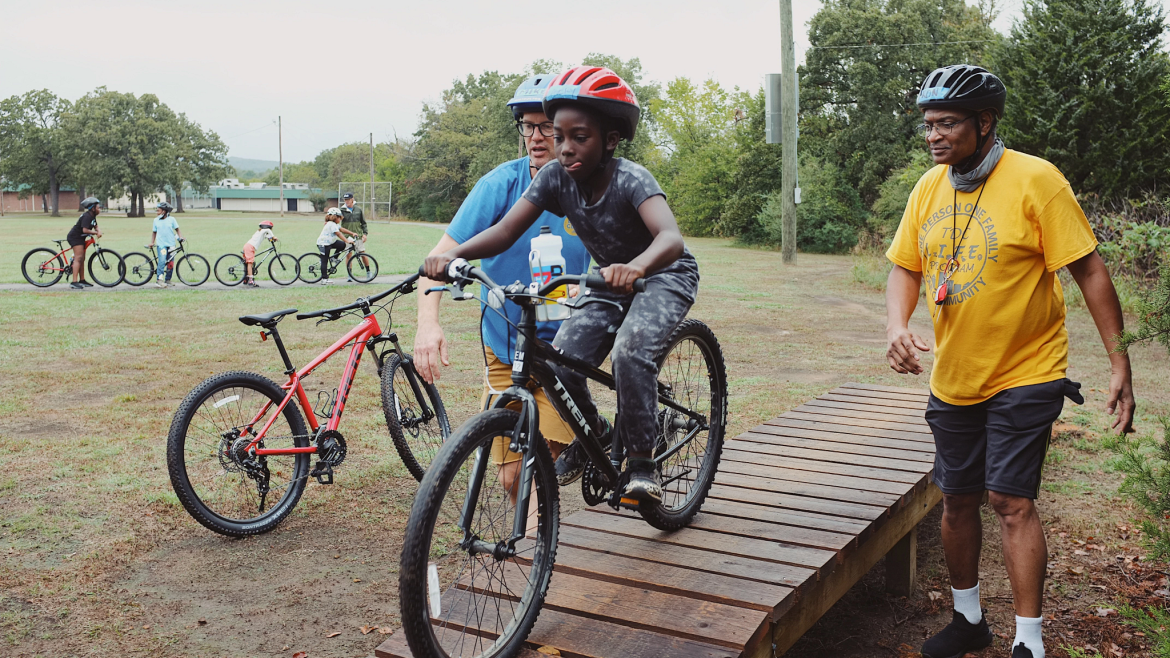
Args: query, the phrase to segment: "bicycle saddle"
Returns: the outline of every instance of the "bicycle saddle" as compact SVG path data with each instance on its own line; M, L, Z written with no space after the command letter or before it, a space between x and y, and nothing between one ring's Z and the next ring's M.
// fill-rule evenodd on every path
M297 313L298 309L291 308L264 314L247 315L237 318L244 324L250 326L262 326L266 328L272 328L285 316L293 313Z

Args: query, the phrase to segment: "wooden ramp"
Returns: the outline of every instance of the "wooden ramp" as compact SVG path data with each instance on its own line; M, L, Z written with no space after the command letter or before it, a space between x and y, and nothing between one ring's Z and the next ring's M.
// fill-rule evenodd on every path
M556 564L545 605L528 640L528 658L548 653L587 658L693 657L714 658L763 658L783 653L886 554L887 588L905 594L913 587L916 525L942 497L930 480L934 453L933 440L924 419L927 391L849 383L726 442L715 483L702 510L690 527L674 533L656 531L634 514L597 506L563 518ZM404 637L398 631L374 651L381 658L410 658Z

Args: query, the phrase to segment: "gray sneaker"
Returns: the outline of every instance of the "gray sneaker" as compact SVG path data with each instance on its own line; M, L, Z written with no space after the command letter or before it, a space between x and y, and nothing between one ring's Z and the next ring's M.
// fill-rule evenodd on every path
M587 455L576 439L558 456L555 463L556 477L559 486L565 486L573 483L582 476L587 460Z
M656 463L651 459L639 458L632 458L627 461L628 482L622 494L622 498L627 498L646 503L659 504L663 495Z

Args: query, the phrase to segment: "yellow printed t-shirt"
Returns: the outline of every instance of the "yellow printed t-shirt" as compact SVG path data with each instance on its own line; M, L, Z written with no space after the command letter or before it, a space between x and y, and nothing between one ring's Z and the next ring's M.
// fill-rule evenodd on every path
M957 194L957 217L952 218L954 191L947 177L948 166L938 165L926 173L915 186L887 256L895 264L913 272L922 272L935 331L936 355L931 380L932 393L945 402L957 405L977 404L1005 389L1053 381L1066 376L1068 344L1063 293L1055 271L1093 251L1098 243L1066 179L1055 166L1041 159L1007 149L986 182L976 210L974 206L979 191ZM942 306L935 304L934 296L954 243L958 245L958 268L948 284L948 298ZM964 238L960 236L971 219Z

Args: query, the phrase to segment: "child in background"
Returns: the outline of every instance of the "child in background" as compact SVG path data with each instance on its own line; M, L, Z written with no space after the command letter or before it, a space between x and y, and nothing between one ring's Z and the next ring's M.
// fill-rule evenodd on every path
M331 250L338 254L345 249L347 242L352 242L352 237L358 234L340 227L343 216L342 212L336 207L331 207L326 212L324 226L316 244L321 256L321 271L322 275L321 284L326 285L330 284L328 265ZM338 233L352 236L344 240L338 237Z
M277 239L272 231L273 222L266 220L259 223L259 228L248 241L244 246L243 251L246 264L246 277L243 285L250 287L259 287L255 281L253 270L256 250L261 246L261 241L267 239L270 243L274 243Z
M169 213L173 209L167 202L163 201L156 204L156 217L153 221L151 242L147 248L157 249L157 258L156 287L165 288L169 285L173 272L173 265L170 252L183 240L177 222Z

